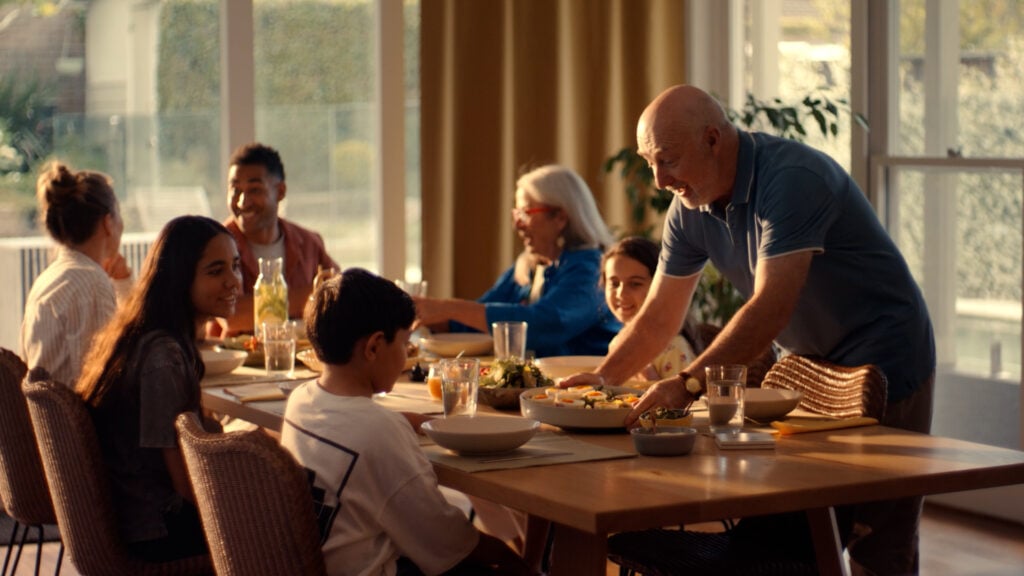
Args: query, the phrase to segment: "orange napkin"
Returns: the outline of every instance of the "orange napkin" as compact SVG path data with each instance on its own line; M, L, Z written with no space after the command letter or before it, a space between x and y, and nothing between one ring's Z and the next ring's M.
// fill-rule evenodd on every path
M878 424L878 419L867 417L858 417L835 420L826 420L796 417L783 421L775 421L771 422L771 426L780 432L779 434L784 435L831 430L872 425Z

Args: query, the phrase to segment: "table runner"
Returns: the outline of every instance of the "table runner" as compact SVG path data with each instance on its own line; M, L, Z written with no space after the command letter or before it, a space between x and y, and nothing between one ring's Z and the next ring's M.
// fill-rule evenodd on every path
M459 456L436 444L422 446L424 453L432 462L467 472L476 472L550 465L588 461L636 457L635 453L603 447L575 439L559 432L542 431L527 443L514 451L495 454L472 456Z

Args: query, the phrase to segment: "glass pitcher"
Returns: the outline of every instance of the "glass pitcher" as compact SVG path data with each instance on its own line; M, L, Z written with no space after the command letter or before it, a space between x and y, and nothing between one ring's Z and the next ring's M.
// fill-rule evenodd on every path
M259 266L260 272L253 287L254 333L258 339L262 339L260 332L263 322L280 323L288 321L288 299L287 286L283 274L283 257L266 259L259 257Z

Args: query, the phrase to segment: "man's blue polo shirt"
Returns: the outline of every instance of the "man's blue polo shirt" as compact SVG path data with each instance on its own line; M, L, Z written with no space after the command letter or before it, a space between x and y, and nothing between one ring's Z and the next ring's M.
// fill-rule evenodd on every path
M878 364L888 378L888 398L891 403L909 396L935 369L934 339L926 305L903 257L879 221L867 199L846 171L827 155L797 142L764 134L740 131L737 172L730 202L724 212L713 205L690 211L674 198L666 216L660 267L669 276L688 276L701 271L708 258L748 299L752 293L757 260L808 250L815 253L802 293L789 323L777 337L776 343L790 353L821 356L840 365Z

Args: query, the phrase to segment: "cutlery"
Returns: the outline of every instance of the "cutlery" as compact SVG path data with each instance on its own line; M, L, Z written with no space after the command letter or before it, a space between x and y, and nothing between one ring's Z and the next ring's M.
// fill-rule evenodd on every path
M527 454L503 457L478 460L479 463L491 463L511 461L538 458L542 458L558 456L571 455L573 452L566 452L549 452L541 454Z

